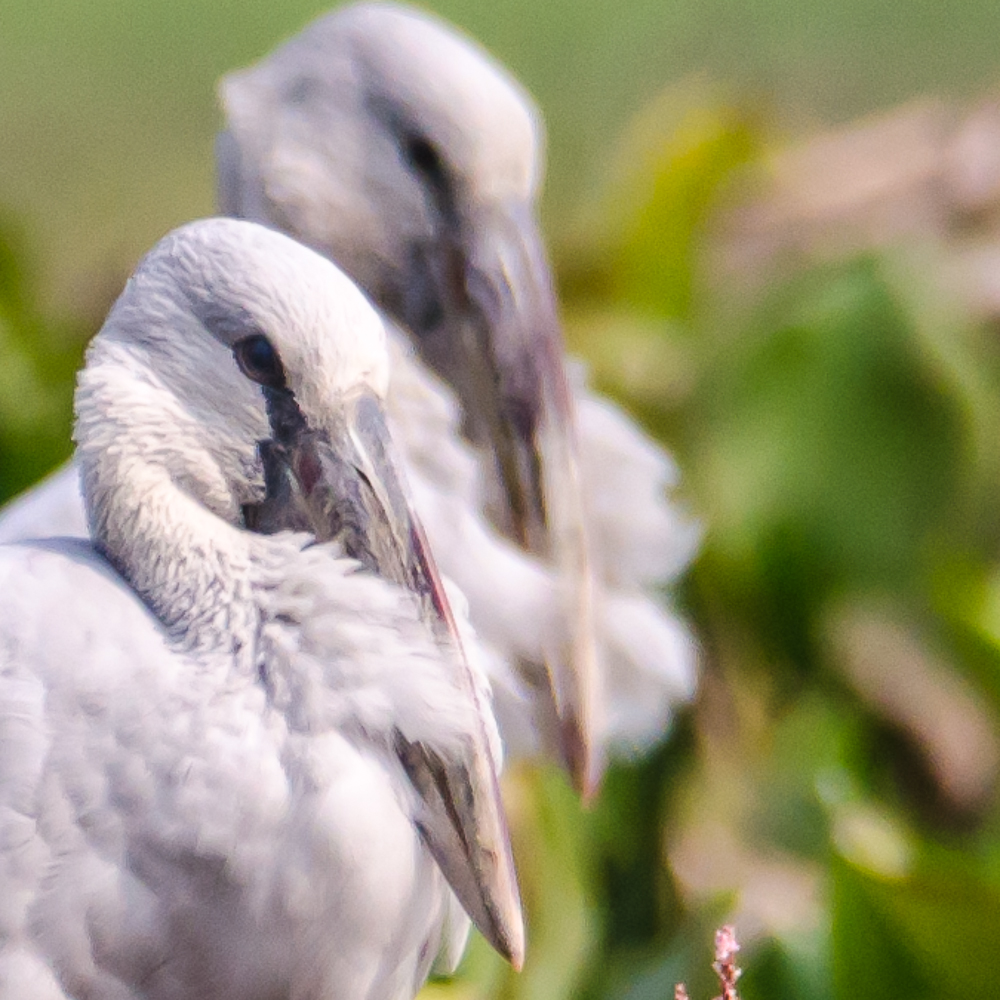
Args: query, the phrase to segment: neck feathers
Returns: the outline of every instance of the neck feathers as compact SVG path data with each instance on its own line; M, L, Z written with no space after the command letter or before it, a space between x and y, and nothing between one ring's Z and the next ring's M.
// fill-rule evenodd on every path
M253 593L254 545L261 540L241 529L240 502L230 477L203 445L205 430L149 372L133 371L119 359L103 357L122 352L123 346L94 344L88 365L79 378L75 435L82 474L81 479L90 532L94 542L172 634L192 651L237 653L251 649L258 625Z

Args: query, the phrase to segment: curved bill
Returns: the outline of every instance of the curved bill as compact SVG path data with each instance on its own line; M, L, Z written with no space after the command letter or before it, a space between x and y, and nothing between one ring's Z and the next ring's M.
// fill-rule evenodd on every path
M587 798L597 789L603 767L597 738L598 710L594 590L581 488L573 401L563 367L563 346L550 272L530 206L518 203L482 209L473 217L452 224L421 265L425 278L434 284L443 315L437 326L420 334L418 346L427 361L454 387L463 405L466 434L494 456L501 508L495 512L506 533L528 551L555 565L560 585L566 638L545 653L560 752L578 790Z
M243 509L247 526L256 531L308 530L320 541L337 539L346 553L373 572L409 589L416 596L422 613L446 654L453 658L480 723L470 744L460 754L447 754L432 746L411 742L397 731L395 750L423 805L417 823L428 847L468 915L495 949L519 970L524 954L523 918L493 757L483 723L483 712L437 569L392 459L391 446L380 405L373 396L362 396L348 404L341 429L334 435L309 429L291 392L265 388L273 437L259 446L265 469L266 496L263 503Z

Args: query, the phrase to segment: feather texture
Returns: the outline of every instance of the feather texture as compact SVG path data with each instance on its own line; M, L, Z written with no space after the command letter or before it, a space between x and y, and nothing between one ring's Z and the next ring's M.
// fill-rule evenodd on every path
M495 782L500 745L478 656L465 664L437 640L413 594L361 569L335 542L317 545L309 534L256 535L242 528L241 504L264 489L255 442L269 430L264 396L240 371L229 351L245 329L266 328L286 367L303 415L333 440L343 400L385 387L382 326L355 288L328 262L285 237L247 222L211 220L183 228L162 241L142 263L92 345L78 383L76 435L91 540L60 538L0 546L0 939L0 997L246 1000L293 996L309 1000L409 1000L439 954L447 966L458 960L470 925L441 869L474 908L520 922ZM437 814L398 751L401 743L422 748L460 788L437 787L436 796L457 796L445 815ZM462 858L435 842L434 832L464 821ZM519 925L496 932L517 962ZM481 842L499 876L480 867L475 851ZM70 471L60 481L74 497L79 478Z

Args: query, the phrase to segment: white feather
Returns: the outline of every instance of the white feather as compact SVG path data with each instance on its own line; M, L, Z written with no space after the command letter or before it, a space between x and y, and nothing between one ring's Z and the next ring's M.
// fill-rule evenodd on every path
M465 752L484 726L496 744L494 720L470 695L461 672L433 641L410 596L304 535L257 536L239 528L239 504L262 487L251 454L266 419L257 387L239 388L227 347L202 326L192 276L204 278L210 301L263 317L303 398L325 413L358 384L377 389L385 361L377 320L334 267L286 238L247 223L213 220L180 229L146 258L91 347L77 397L77 433L95 541L63 539L0 546L0 931L0 997L265 999L277 996L376 1000L413 997L438 953L453 965L469 926L416 827L422 806L392 746L397 732L445 757ZM43 489L75 497L77 475L68 471ZM486 696L488 685L472 657L473 683Z

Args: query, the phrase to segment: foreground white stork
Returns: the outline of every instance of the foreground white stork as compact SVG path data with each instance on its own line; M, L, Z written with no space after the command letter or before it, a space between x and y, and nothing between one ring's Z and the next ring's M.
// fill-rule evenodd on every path
M397 6L363 4L326 15L252 69L228 77L220 88L228 125L219 142L220 203L223 211L279 227L336 261L395 322L388 416L414 486L416 502L441 567L467 594L472 622L494 651L493 676L504 739L513 753L534 752L540 743L562 754L583 789L595 784L606 745L643 748L664 732L672 703L691 695L695 673L694 647L684 626L664 606L660 587L675 577L693 554L698 531L667 502L677 474L671 460L613 405L578 385L567 389L551 279L533 214L541 172L539 119L527 95L484 52L436 20ZM0 521L0 538L83 530L74 475L70 470L19 502Z
M518 964L524 951L520 912L493 767L495 727L484 701L483 681L449 645L449 609L396 475L380 408L389 375L382 324L360 294L333 265L290 239L250 223L210 219L175 231L146 256L91 345L77 391L76 439L92 541L62 539L0 547L0 998L85 998L376 1000L412 997L439 951L456 960L468 925L447 884L495 947ZM243 522L280 514L285 504L317 534L255 535Z

